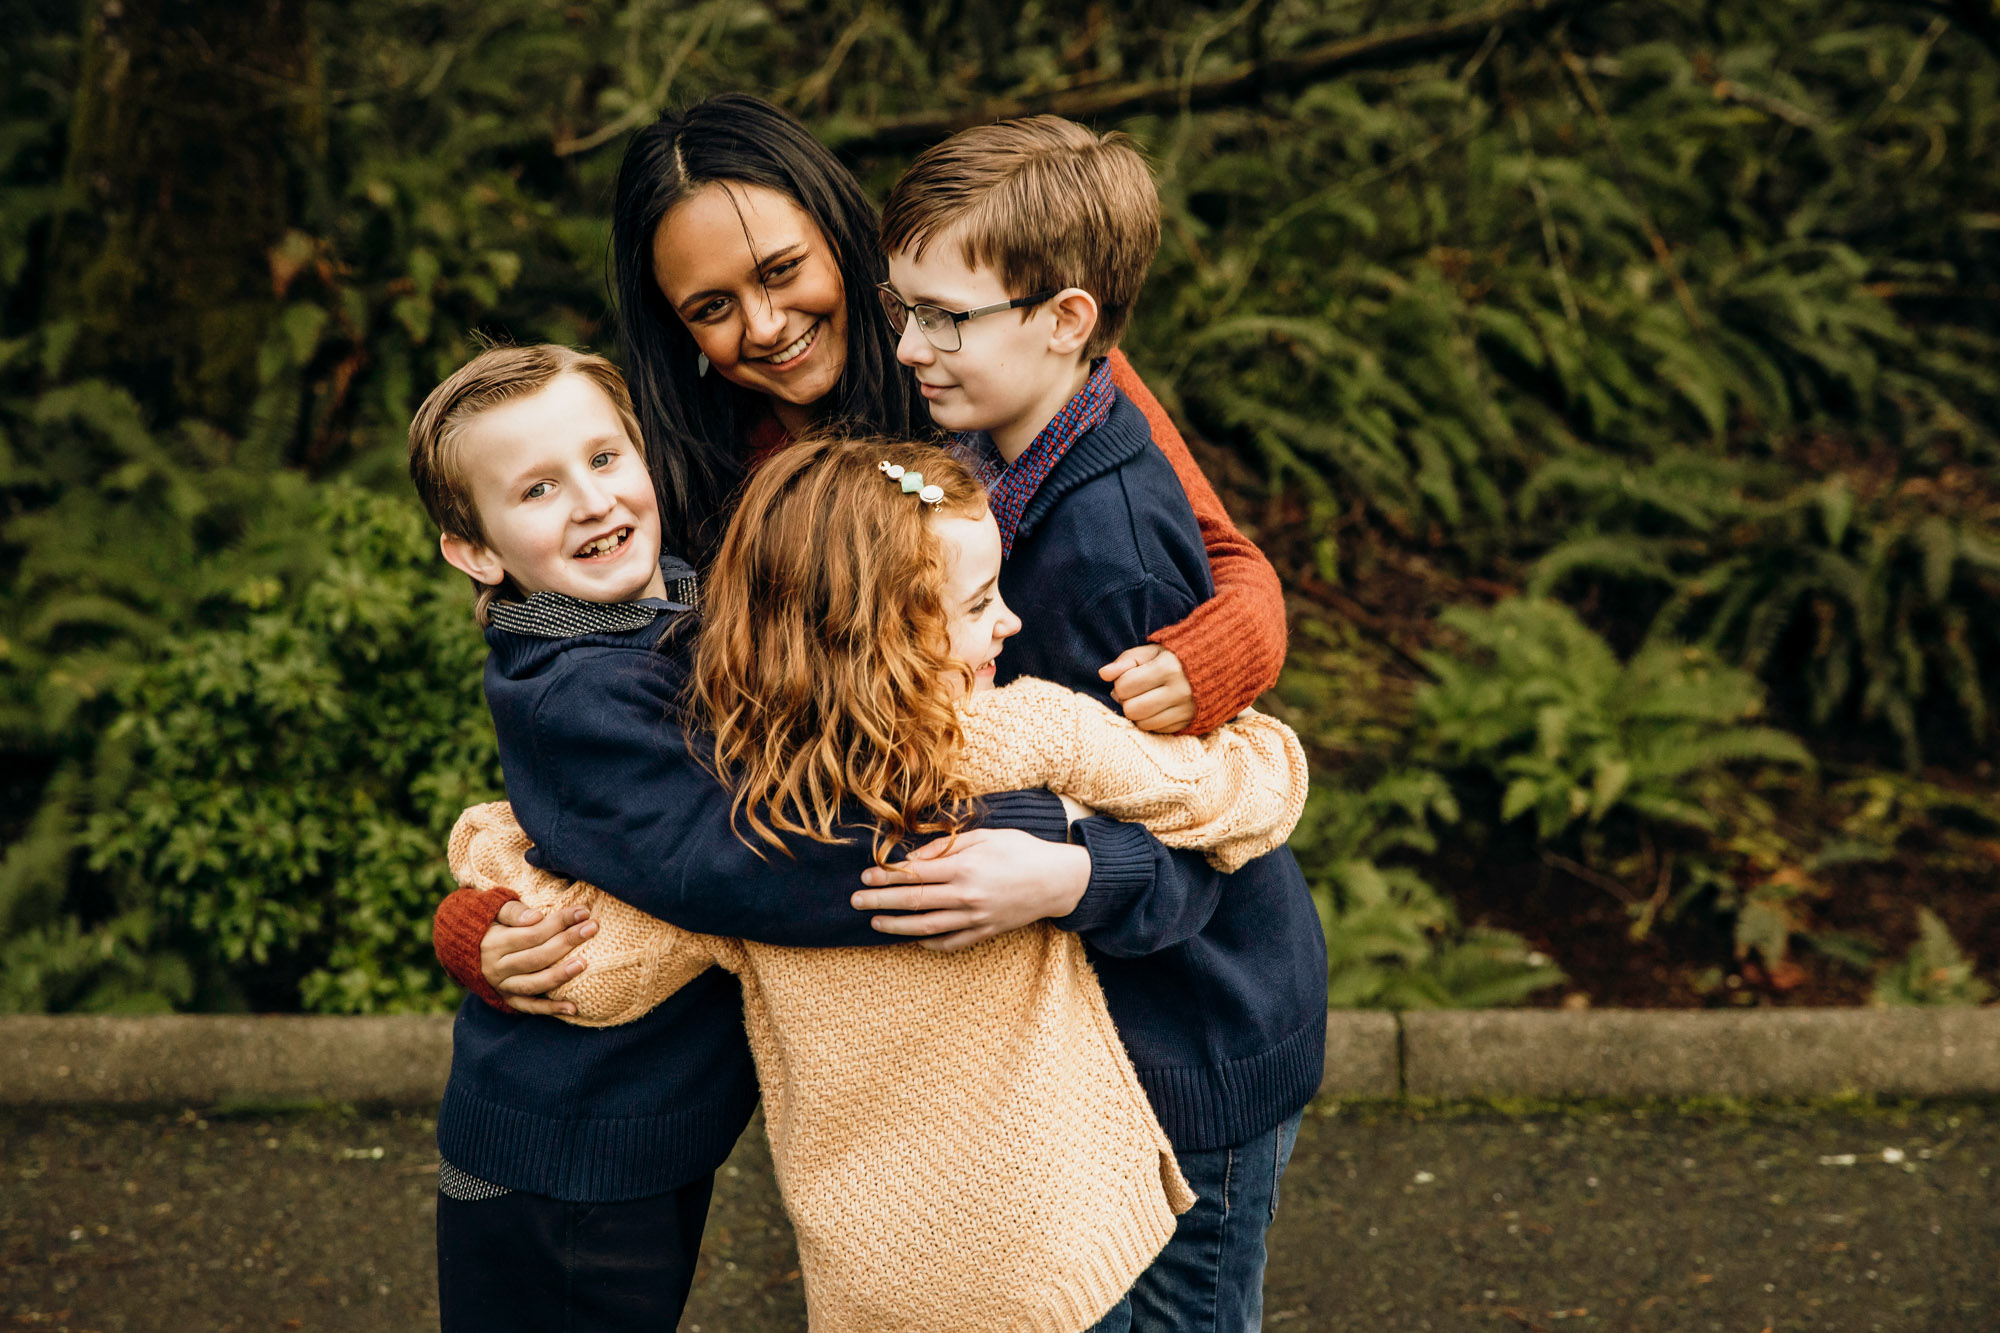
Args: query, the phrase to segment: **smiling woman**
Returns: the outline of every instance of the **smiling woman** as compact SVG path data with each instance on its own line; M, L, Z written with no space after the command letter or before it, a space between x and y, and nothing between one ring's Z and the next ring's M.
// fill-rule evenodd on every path
M887 276L876 240L876 211L850 172L798 122L759 98L727 93L663 118L634 136L619 170L613 224L616 291L625 364L655 477L660 482L666 545L701 564L713 550L751 454L814 421L836 418L895 436L923 435L932 427L885 337L848 336L868 319L880 324L873 287Z
M737 386L769 396L772 413L789 434L801 434L812 422L814 408L833 391L846 365L847 311L839 263L823 232L799 206L778 191L755 185L717 183L700 188L670 210L655 230L652 271L665 300L679 315L711 369Z

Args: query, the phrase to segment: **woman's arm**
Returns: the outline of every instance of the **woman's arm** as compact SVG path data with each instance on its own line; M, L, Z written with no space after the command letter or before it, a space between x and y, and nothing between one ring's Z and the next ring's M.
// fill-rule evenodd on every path
M1193 716L1183 729L1199 733L1221 725L1274 685L1284 661L1287 632L1282 588L1272 567L1258 548L1238 531L1165 410L1139 378L1121 350L1111 352L1112 381L1146 416L1154 441L1168 459L1181 482L1198 522L1216 593L1180 622L1151 634L1149 641L1176 657L1192 694ZM1149 684L1168 672L1155 659L1121 674L1146 673L1139 679ZM1137 691L1132 682L1121 680L1113 695L1130 706ZM1149 719L1134 717L1144 727Z
M1167 846L1203 850L1212 866L1227 873L1284 844L1298 822L1309 786L1306 759L1296 735L1279 720L1249 710L1205 736L1149 734L1085 695L1042 680L1025 678L966 700L960 707L967 739L960 768L975 789L1037 785L1084 802L1105 816L1141 823Z

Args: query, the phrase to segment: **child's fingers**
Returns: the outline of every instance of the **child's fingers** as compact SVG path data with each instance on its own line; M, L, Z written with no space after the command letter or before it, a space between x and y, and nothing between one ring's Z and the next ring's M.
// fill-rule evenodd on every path
M1104 665L1099 671L1100 678L1107 681L1117 681L1133 670L1155 659L1163 651L1157 644L1144 644L1126 650L1111 662Z
M522 905L511 902L502 905L494 926L490 927L484 945L500 954L512 953L548 942L564 931L589 921L589 913L584 908L558 909L543 913L535 909L526 909L536 914L534 920L517 924L507 920L508 910Z
M537 996L531 997L509 996L506 1000L509 1007L521 1013L541 1015L572 1015L576 1013L575 1005L567 1001L556 1001Z
M967 930L975 926L977 918L969 911L957 909L926 912L916 915L894 916L878 916L872 919L873 928L881 932L898 936L925 937Z
M496 914L496 920L499 924L511 928L527 927L538 923L543 919L543 912L537 908L533 908L518 900L511 900L502 904Z
M1195 715L1192 704L1183 704L1154 715L1143 721L1134 722L1140 730L1161 734L1178 734L1190 725Z
M509 996L528 997L539 997L579 975L587 965L586 960L577 959L558 963L535 972L506 978L496 983L496 989Z
M1126 702L1123 710L1126 717L1142 730L1159 733L1176 732L1193 720L1194 712L1191 698L1173 688L1162 688L1147 693Z
M563 959L574 949L598 932L597 922L587 920L564 930L553 938L534 946L503 951L494 961L492 973L503 978L517 977L540 972Z
M1163 667L1157 659L1134 667L1117 678L1112 689L1113 697L1121 702L1168 684L1178 672L1176 667Z

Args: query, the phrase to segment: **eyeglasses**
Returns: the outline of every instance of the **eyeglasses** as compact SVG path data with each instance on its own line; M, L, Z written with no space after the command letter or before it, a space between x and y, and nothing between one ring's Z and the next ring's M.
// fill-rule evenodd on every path
M949 311L932 304L909 304L894 292L886 282L876 287L882 309L893 331L901 337L912 315L926 340L939 352L956 352L962 348L961 324L984 315L1040 304L1058 294L1053 289L1003 302L957 312Z

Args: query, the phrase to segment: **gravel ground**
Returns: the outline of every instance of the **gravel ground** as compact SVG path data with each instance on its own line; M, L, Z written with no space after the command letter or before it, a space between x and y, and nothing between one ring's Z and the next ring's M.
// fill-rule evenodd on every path
M1489 1107L1315 1107L1302 1131L1273 1235L1265 1326L1277 1330L1728 1330L1924 1331L2000 1328L2000 1106L1940 1104L1913 1108L1538 1108L1510 1115ZM0 1112L0 1328L135 1333L298 1329L361 1333L435 1326L431 1240L436 1161L427 1118L265 1110L212 1115ZM802 1291L759 1128L754 1126L721 1176L685 1333L759 1333L803 1329Z

